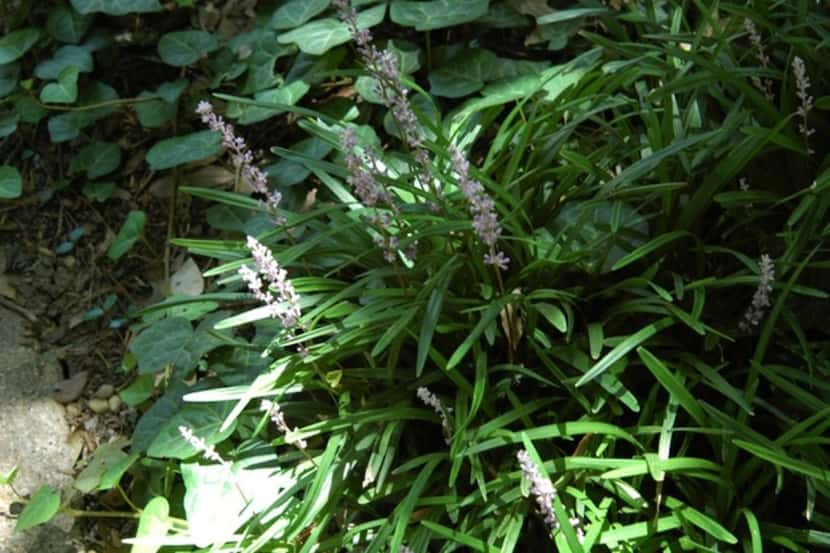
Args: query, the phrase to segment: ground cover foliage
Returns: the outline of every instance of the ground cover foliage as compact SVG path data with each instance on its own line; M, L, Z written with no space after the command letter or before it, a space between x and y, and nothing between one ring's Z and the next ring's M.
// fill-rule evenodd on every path
M101 446L78 482L85 493L119 488L139 516L133 551L805 551L830 545L827 444L830 343L824 321L828 299L830 175L827 164L828 11L813 0L733 2L623 1L569 3L517 1L354 2L354 18L327 0L208 5L76 0L43 13L26 2L10 10L0 48L1 129L6 137L43 128L52 142L76 146L66 174L105 203L112 176L137 143L150 170L171 174L179 192L208 200L213 236L178 236L172 243L205 259L212 285L200 296L174 296L137 312L125 365L135 376L121 398L143 412L130 443ZM18 521L21 529L46 521L61 507L58 495L45 488L33 496ZM188 179L205 163L229 165L236 175L225 187L194 186ZM129 214L111 258L128 255L146 223L143 211ZM0 168L0 193L9 198L22 194L20 170L9 163ZM263 149L264 188L246 144ZM124 143L111 130L126 121L134 140ZM130 77L101 80L121 63ZM229 123L248 144L231 141Z

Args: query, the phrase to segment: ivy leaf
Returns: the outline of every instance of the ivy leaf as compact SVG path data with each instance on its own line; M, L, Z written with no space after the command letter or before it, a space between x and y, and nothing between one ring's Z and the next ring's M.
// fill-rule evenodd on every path
M10 111L0 115L0 138L4 138L10 135L16 131L20 117L19 114L14 111Z
M121 476L138 457L136 453L129 455L121 450L128 444L128 440L122 438L98 447L87 465L75 479L73 486L85 494L95 490L104 490L112 488L114 479L116 484Z
M48 83L41 92L40 97L41 102L48 103L72 103L77 99L78 93L78 88L77 84L79 73L78 68L71 66L64 69L60 74L56 83Z
M187 366L188 370L194 365L192 351L187 347L193 335L193 330L189 321L180 317L174 317L159 321L148 327L137 336L130 345L130 349L136 356L139 374L149 374L161 371L169 364L174 364L177 368Z
M46 485L40 487L20 514L15 527L16 531L23 531L45 523L52 519L57 512L60 506L60 496L56 490L50 486Z
M310 87L307 82L299 80L281 87L257 93L254 97L256 101L267 103L294 105L309 91ZM259 122L284 112L286 109L236 104L232 104L227 111L229 117L237 118L238 122L244 125Z
M130 212L109 249L107 255L111 260L116 261L131 249L133 245L142 235L146 219L145 212L138 210Z
M16 168L8 165L0 165L0 199L13 199L19 197L22 192L22 179L20 174Z
M138 524L136 534L136 538L142 538L147 541L143 543L137 543L132 546L131 553L156 553L161 546L161 538L165 537L172 524L169 518L169 505L167 499L161 496L158 496L149 501L142 511Z
M197 30L179 31L167 33L160 38L158 45L158 51L163 62L169 65L180 67L191 65L217 49L219 45L215 36L208 32Z
M274 29L293 29L305 23L323 11L329 6L330 0L291 0L277 9L273 14L270 21L270 27Z
M280 35L278 39L279 43L295 43L302 52L313 55L321 55L338 45L343 44L351 40L351 34L345 23L333 18L325 18L311 22ZM357 21L359 29L365 29L381 23L385 15L386 5L382 4L366 10L358 15Z
M95 181L86 183L83 188L82 191L85 197L100 202L104 202L112 195L116 188L116 184L111 181Z
M186 318L178 316L158 320L141 332L131 344L130 350L136 357L139 375L159 372L169 365L174 365L174 375L186 376L196 367L202 356L225 343L230 335L217 334L213 329L216 324L228 316L227 312L219 311L204 318L194 331Z
M120 148L115 143L99 141L96 141L84 147L72 160L69 170L71 174L82 172L86 172L88 178L93 179L103 176L112 172L120 165L122 156Z
M45 25L46 30L52 37L61 42L73 44L79 44L88 29L91 22L90 18L64 6L60 5L51 9Z
M498 58L493 52L483 49L469 49L456 56L446 64L429 74L430 90L433 95L455 98L467 96L481 89L488 79L488 73L493 65L498 64Z
M146 128L157 128L174 119L178 110L177 104L154 99L135 103L133 107L141 125ZM147 91L142 91L137 98L153 97L157 95Z
M132 450L138 452L146 451L167 421L177 413L182 403L182 396L187 392L193 391L182 382L174 379L164 395L153 403L151 407L143 414L136 425L132 438L133 442Z
M127 388L120 391L119 395L127 406L134 407L144 402L152 396L154 389L154 378L152 374L139 375Z
M182 78L177 80L163 83L157 88L156 92L166 103L173 103L177 101L179 97L189 84L187 79Z
M231 424L227 429L220 431L221 426L234 407L235 402L212 402L210 403L187 403L172 417L163 426L149 447L147 452L148 456L184 459L191 457L199 452L192 444L184 440L179 430L179 426L185 426L191 429L195 435L204 440L209 445L221 442L232 434L235 429L236 424Z
M227 468L217 464L181 463L181 474L185 489L183 504L187 516L188 528L197 546L209 548L215 542L221 543L254 515L269 509L273 501L268 494L258 493L258 490L271 490L275 496L281 496L284 491L297 484L297 475L290 471L276 471L270 468L234 468L233 478L229 478Z
M169 168L210 157L219 153L222 149L221 136L217 132L206 130L186 135L163 140L155 144L146 154L146 159L152 170L156 171Z
M487 14L490 0L444 0L422 1L409 1L397 0L392 3L390 13L392 21L403 26L414 27L419 31L424 31L448 27L472 21Z
M162 7L157 0L71 0L72 6L83 15L99 12L111 15L120 16L132 13L145 13L162 11Z
M16 89L19 80L20 66L18 62L16 62L0 65L0 97L6 96Z
M14 31L4 36L0 41L0 64L6 64L18 59L37 42L41 35L41 30L34 28L26 28Z
M62 71L68 67L75 66L79 72L88 73L93 70L94 64L92 56L86 48L80 46L68 45L62 47L57 50L51 59L42 62L37 65L34 70L35 76L43 80L56 79Z
M51 142L62 142L74 139L80 134L80 130L90 125L99 119L107 116L115 111L115 106L104 106L82 111L72 111L51 117L47 123ZM117 99L119 94L109 85L96 81L94 81L85 85L79 95L78 105L83 106L102 103Z

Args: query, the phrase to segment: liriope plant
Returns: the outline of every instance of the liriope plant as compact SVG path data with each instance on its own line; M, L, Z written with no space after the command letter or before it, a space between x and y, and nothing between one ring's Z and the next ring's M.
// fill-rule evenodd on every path
M176 458L165 494L182 493L185 523L154 534L141 525L137 543L167 543L220 551L636 551L675 550L760 551L781 546L796 551L828 543L826 429L827 333L814 319L816 303L828 301L826 244L830 175L819 163L824 126L812 97L827 77L810 52L773 52L766 40L789 45L794 32L813 42L827 23L821 14L772 5L762 17L738 4L627 6L603 34L584 32L585 53L528 79L524 88L468 100L447 111L428 92L400 75L396 55L380 48L348 2L336 3L354 38L358 70L376 79L382 110L367 105L338 116L295 107L299 127L333 151L322 158L276 147L274 152L305 167L317 188L314 202L298 213L284 209L266 189L266 202L226 192L188 187L190 193L270 218L267 227L243 239L178 239L176 244L220 260L209 272L217 286L202 298L168 301L145 312L150 316L221 302L246 307L210 318L209 336L220 339L195 386L171 380L168 390L142 418L139 435L165 410L185 406L146 447L151 457ZM782 167L799 167L786 182L763 175L774 159ZM244 106L270 107L254 100L215 95Z

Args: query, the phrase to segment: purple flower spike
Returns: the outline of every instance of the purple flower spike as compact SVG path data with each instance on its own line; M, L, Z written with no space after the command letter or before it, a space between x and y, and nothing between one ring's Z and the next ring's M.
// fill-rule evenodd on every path
M268 306L271 316L279 319L284 328L289 329L296 325L301 315L299 304L299 297L287 275L286 271L279 266L272 253L267 247L257 241L254 237L247 236L247 245L253 256L257 271L245 267L239 268L239 274L248 285L249 289L256 298ZM264 284L260 275L264 276L265 280L275 287L277 291L276 298Z
M496 249L496 245L502 231L498 218L495 212L495 204L480 182L471 178L469 171L470 163L455 146L451 145L449 149L450 157L453 168L458 176L458 185L469 204L470 211L473 216L473 227L482 242L490 249L484 256L484 262L503 270L507 270L510 260L503 252Z
M206 101L200 101L197 106L196 113L200 115L202 122L214 131L220 133L223 146L229 151L233 164L239 171L242 177L249 182L254 191L266 197L265 204L269 211L274 212L278 207L282 198L278 191L269 191L267 177L263 171L254 165L254 156L243 137L236 135L233 126L225 121L222 117L216 114L212 104ZM283 220L278 218L275 222L282 224Z

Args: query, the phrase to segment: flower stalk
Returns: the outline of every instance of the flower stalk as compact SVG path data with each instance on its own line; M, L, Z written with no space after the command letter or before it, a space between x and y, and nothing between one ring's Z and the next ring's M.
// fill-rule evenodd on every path
M745 313L739 327L742 331L746 332L759 325L765 314L767 309L771 304L770 298L773 291L773 286L775 278L774 271L774 263L772 259L769 255L763 254L759 264L759 283L752 300L751 304Z
M199 101L195 112L200 115L201 121L212 130L220 134L223 146L229 151L233 163L237 170L237 174L244 178L251 186L254 191L266 198L263 205L274 215L276 224L284 224L284 219L275 216L282 198L280 192L269 190L267 177L265 173L254 164L254 156L243 137L237 135L233 126L225 121L223 117L216 114L212 103L205 101Z
M441 419L445 442L449 444L453 431L452 424L450 420L451 408L445 407L439 398L427 388L422 386L417 389L416 395L423 403L432 408L438 414Z
M238 272L256 298L269 307L269 313L272 318L278 318L284 328L289 330L297 324L301 316L299 297L294 288L292 283L287 277L287 273L276 261L271 251L252 236L247 236L247 246L251 253L256 267L256 271L246 266L241 267ZM271 294L270 285L276 289L277 295ZM263 281L263 277L269 283L267 287Z
M809 93L809 89L811 85L809 77L806 72L806 68L804 62L800 57L796 56L792 62L792 70L795 77L796 85L796 95L801 103L795 112L802 118L799 127L799 131L803 136L809 155L815 152L809 145L809 138L816 130L808 126L808 116L813 107L814 103L813 97Z
M553 504L557 491L548 478L543 477L526 450L520 450L517 455L523 477L530 483L530 493L535 498L537 505L537 510L543 518L545 523L553 530L560 530L560 525L555 513ZM584 539L584 532L580 526L580 520L577 516L568 520L574 528L580 541Z

